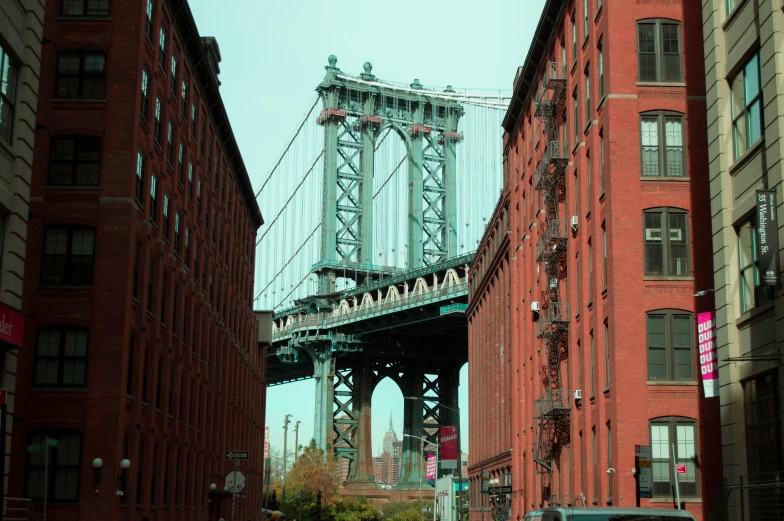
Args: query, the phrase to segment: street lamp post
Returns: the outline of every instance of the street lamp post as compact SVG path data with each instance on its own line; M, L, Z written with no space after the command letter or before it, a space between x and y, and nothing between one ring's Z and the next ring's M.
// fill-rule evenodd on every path
M283 462L283 476L282 483L281 500L281 504L285 503L286 484L287 464L287 439L288 425L290 422L289 418L293 415L290 414L286 414L284 420L284 439Z
M458 492L459 496L457 516L458 521L462 521L462 453L460 431L461 433L460 422L460 411L459 406L455 408L446 405L442 403L438 402L437 405L446 409L456 412L458 416L457 421L457 433L458 459L457 463L458 473ZM404 399L411 400L424 401L424 397L404 397ZM436 469L436 480L438 477L438 473Z

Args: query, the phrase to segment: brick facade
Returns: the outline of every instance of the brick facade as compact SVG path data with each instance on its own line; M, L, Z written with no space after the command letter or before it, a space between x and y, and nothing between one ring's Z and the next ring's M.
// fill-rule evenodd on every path
M230 499L218 512L226 475L234 467L223 458L226 450L249 450L251 460L242 464L247 497L236 502L240 519L259 519L264 451L265 352L257 346L257 324L251 308L256 229L263 223L218 90L219 53L215 39L200 38L186 0L123 2L83 2L98 11L79 13L65 12L65 2L49 2L46 8L34 156L24 302L27 313L26 346L20 357L17 427L14 431L10 494L39 500L43 490L39 455L25 453L25 447L47 435L60 439L50 467L49 518L64 520L203 520L229 517ZM96 143L100 156L96 171L85 152L79 165L69 164L71 145L80 153ZM99 88L101 56L105 56L105 90ZM168 160L168 127L171 122L173 152ZM99 476L92 467L96 457L103 463ZM179 145L183 150L183 174L179 174ZM131 468L123 473L119 464L126 457ZM177 61L176 80L172 79L172 57ZM146 104L142 87L146 73Z
M471 401L470 477L473 491L483 470L513 486L512 519L542 505L632 506L636 505L635 445L668 444L664 429L680 443L678 460L686 463L696 492L680 494L686 508L702 521L715 508L721 468L717 399L705 399L699 379L696 346L696 313L709 310L693 293L712 286L704 76L700 2L613 2L548 0L524 66L517 71L512 102L504 122L504 193L484 236L470 273L469 352ZM567 310L564 341L558 345L559 391L563 391L566 429L555 435L551 457L545 461L536 449L541 440L536 401L553 381L540 326L556 305ZM665 34L675 35L681 62L666 71L672 81L643 81L638 75L638 23L649 24L656 41L657 80L664 78L662 24L672 23ZM565 88L553 137L547 138L535 104L544 75L551 67ZM685 215L685 227L668 233L666 226L647 230L650 259L657 259L654 249L687 244L688 256L672 256L645 266L645 211L666 209ZM666 324L663 337L671 338L676 314L679 327L688 322L685 351L676 351L671 339L665 354L665 378L658 378L647 362L659 353L648 344L647 324ZM549 206L535 172L550 144L547 140L568 141L562 157L565 173ZM558 274L548 280L548 267L538 260L537 243L555 218L561 223L566 245L552 270ZM643 155L641 144L651 145L651 134L642 135L643 120L658 122L658 163ZM642 506L673 507L674 496L659 489L652 499L641 499ZM471 492L471 518L481 518L481 494ZM669 472L672 460L660 460L659 468ZM586 100L586 77L590 78L590 100ZM579 388L583 398L573 398ZM606 262L603 253L606 230Z

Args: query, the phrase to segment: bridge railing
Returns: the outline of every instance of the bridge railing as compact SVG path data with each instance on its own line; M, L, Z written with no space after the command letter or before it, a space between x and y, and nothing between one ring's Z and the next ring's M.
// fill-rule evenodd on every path
M273 339L289 336L292 332L307 329L328 329L349 321L360 320L369 316L387 313L433 301L441 300L467 292L467 277L462 277L457 284L443 287L439 289L431 289L414 294L402 295L397 299L387 302L380 301L365 307L356 306L348 311L341 314L335 314L335 312L303 315L293 318L291 323L282 327L273 333Z

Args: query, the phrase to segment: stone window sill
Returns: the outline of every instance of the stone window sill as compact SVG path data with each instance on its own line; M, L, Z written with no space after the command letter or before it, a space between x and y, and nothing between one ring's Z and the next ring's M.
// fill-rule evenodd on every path
M728 169L730 174L733 175L747 163L749 162L751 158L757 154L763 146L764 142L764 133L763 136L745 152L737 159L734 162Z
M686 82L637 82L637 87L673 87L686 88Z

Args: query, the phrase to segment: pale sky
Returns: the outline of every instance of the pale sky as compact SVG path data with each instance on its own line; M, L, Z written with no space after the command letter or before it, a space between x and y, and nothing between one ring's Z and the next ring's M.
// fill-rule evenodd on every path
M189 0L201 36L215 36L221 50L221 93L254 188L258 189L314 97L314 89L323 78L328 55L337 55L339 67L348 74L359 74L365 61L371 61L375 76L393 81L410 82L416 77L425 85L452 85L456 88L510 89L518 66L523 64L545 0L440 0L384 2L373 0ZM283 415L290 413L300 422L300 444L308 442L313 433L314 384L313 380L269 388L266 413L273 446L283 448ZM388 425L390 409L398 436L402 430L403 395L389 379L382 381L373 395L373 452L377 453ZM467 364L462 370L459 393L463 450L468 451ZM266 220L273 217L260 208ZM293 444L292 430L288 443Z

